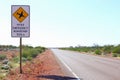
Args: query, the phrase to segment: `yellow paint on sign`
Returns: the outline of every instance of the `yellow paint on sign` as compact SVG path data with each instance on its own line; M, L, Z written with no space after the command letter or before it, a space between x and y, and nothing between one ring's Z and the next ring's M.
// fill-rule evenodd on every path
M28 14L21 6L20 8L16 10L13 14L13 15L19 22L23 22L28 16Z

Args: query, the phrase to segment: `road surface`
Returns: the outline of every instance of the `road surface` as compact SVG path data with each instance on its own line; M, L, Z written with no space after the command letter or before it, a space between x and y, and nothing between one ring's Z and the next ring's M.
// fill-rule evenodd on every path
M68 71L72 73L70 74L74 74L72 75L78 79L76 80L120 80L120 60L118 60L107 58L100 57L86 54L82 54L77 52L72 51L68 51L56 49L52 49L53 52L56 57L61 63L60 65L64 65L65 66L67 70L64 71Z

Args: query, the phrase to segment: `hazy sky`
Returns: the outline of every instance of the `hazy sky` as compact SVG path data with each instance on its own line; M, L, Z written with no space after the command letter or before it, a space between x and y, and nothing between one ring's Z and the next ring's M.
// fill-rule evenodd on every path
M65 46L74 46L78 45L91 46L95 43L99 45L112 44L117 45L115 44L120 44L120 0L1 0L0 3L0 29L0 44L6 44L19 45L19 38L12 38L11 35L11 5L30 5L31 11L31 17L30 15L31 21L30 25L31 29L30 34L30 38L23 38L23 44L31 45L35 46L39 46L39 45L47 47L53 47L58 46L56 47Z

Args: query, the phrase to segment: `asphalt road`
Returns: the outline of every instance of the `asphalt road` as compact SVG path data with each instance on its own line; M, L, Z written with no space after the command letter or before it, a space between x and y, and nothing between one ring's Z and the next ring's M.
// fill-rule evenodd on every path
M62 65L66 67L64 71L69 71L72 75L73 73L74 77L79 78L78 80L120 80L120 60L113 59L101 57L90 55L78 53L79 52L68 51L56 49L52 49L53 52L56 57L60 62L61 67Z

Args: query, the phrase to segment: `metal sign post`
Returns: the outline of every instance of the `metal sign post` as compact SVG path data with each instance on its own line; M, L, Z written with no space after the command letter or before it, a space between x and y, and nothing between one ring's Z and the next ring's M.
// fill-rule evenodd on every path
M22 75L22 37L20 37L20 72Z
M22 75L22 38L25 37L30 37L30 6L28 5L12 5L11 8L11 35L12 37L16 37L20 38L20 72Z

